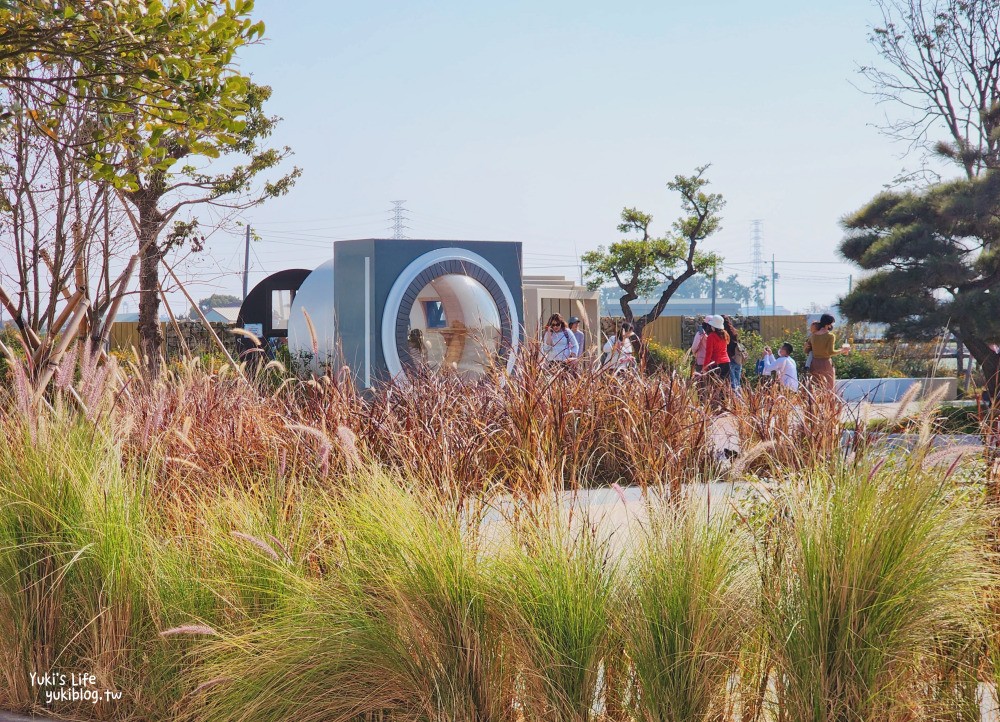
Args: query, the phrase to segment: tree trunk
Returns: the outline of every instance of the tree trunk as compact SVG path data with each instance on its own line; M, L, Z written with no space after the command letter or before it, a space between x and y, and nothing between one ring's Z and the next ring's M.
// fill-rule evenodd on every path
M977 361L984 375L986 387L986 391L991 407L994 411L1000 408L1000 355L984 340L977 338L965 338L965 344L973 358Z
M158 290L160 254L155 244L148 244L140 255L139 290L139 314L138 331L140 343L140 351L144 365L151 380L157 378L160 370L160 358L163 340L163 335L159 319L159 294Z
M637 327L645 325L657 319L662 313L670 299L685 281L694 276L696 272L693 266L689 266L685 271L675 277L671 282L663 291L657 301L648 313L638 319L635 323Z
M160 296L159 291L159 265L165 253L157 242L164 223L164 216L158 209L158 185L154 183L151 188L131 198L138 212L139 270L139 316L138 329L141 357L150 379L158 379L163 341L163 334L159 319Z
M986 389L988 396L991 401L991 408L995 410L1000 408L1000 375L1000 355L991 352L981 363L986 382Z
M620 297L619 302L625 321L634 325L634 315L630 307L630 302L639 298L633 290L623 288L624 294Z

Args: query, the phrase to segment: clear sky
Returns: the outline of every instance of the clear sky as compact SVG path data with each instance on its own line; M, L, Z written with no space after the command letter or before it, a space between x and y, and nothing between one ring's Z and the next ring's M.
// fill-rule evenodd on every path
M750 280L750 220L763 219L765 257L777 259L777 303L793 309L832 302L846 290L850 265L835 263L840 217L862 205L905 165L917 166L917 158L901 159L906 148L885 138L873 127L887 110L857 89L857 66L875 59L865 39L877 12L868 0L747 2L733 0L584 2L510 0L506 2L344 2L257 0L255 15L267 24L266 42L243 53L242 68L274 89L269 111L284 118L273 140L291 146L305 174L290 194L246 214L262 240L253 244L251 283L283 267L312 267L329 257L332 239L388 236L390 200L406 199L408 237L523 241L526 272L578 275L577 254L616 240L618 213L628 204L654 214L654 232L664 232L680 210L665 181L709 162L711 187L727 199L722 230L706 244L726 257L727 269ZM211 239L211 256L187 266L189 273L233 270L233 276L214 274L216 290L240 293L243 239L218 232Z

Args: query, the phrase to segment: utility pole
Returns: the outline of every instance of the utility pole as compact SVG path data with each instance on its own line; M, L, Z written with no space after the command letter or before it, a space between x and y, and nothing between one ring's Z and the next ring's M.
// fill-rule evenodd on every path
M775 288L777 276L775 270L775 257L772 253L771 274L772 298L772 316L776 316L776 300L775 302L776 294Z
M848 292L851 293L853 289L853 274L850 274L848 279L849 281L849 287Z
M717 263L713 265L712 287L711 306L711 314L714 315L716 314L717 269Z
M245 237L245 258L243 276L243 300L245 300L248 294L248 283L249 261L250 242L251 234L251 226L247 223Z

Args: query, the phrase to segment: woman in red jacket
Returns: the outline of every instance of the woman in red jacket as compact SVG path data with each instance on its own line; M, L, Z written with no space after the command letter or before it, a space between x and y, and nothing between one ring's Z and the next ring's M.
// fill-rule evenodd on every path
M704 369L717 377L718 381L730 382L730 358L727 351L729 336L724 329L724 321L722 316L714 315L706 318L706 322L712 327L712 332L708 334L705 342L706 346Z

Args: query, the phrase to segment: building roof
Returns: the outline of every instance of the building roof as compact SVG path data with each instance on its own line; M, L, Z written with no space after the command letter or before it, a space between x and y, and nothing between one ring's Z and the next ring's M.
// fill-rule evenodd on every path
M570 291L574 293L574 297L598 300L600 295L599 291L591 291L585 286L579 284L572 280L560 275L524 275L522 279L522 288L527 289L531 288Z
M208 310L205 314L206 318L211 322L232 323L236 323L241 306L220 306Z

